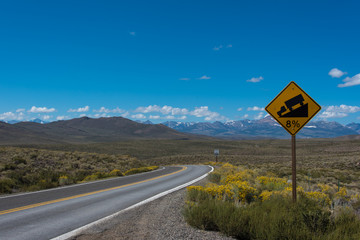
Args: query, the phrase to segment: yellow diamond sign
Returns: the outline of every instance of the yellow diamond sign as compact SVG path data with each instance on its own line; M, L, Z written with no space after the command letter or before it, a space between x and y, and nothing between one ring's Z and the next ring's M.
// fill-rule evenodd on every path
M320 105L318 104L304 91L294 82L290 82L268 105L265 109L274 119L278 122L292 135L296 135L298 131L308 123L321 109Z

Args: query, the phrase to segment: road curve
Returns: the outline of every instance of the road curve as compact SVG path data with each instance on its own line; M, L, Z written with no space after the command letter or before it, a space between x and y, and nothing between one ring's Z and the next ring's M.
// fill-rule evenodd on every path
M0 197L0 239L50 239L72 231L81 227L127 208L161 193L165 192L187 183L208 173L212 169L208 166L191 166L171 167L166 167L162 169L151 172L82 184L30 193Z

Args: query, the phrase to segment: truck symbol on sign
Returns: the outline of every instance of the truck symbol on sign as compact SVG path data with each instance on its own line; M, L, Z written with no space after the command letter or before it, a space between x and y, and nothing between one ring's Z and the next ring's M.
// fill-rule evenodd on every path
M284 117L283 115L284 111L285 113L288 109L290 112L284 115L291 115L291 112L293 112L293 107L299 103L302 108L304 105L304 99L302 95L300 94L290 99L285 102L286 107L284 106L281 107L280 111L279 111L276 113L280 116L278 117ZM300 115L305 115L305 112L302 112L304 113ZM304 117L302 116L295 116L298 117ZM306 110L306 116L307 114L307 108ZM293 117L295 117L294 115Z

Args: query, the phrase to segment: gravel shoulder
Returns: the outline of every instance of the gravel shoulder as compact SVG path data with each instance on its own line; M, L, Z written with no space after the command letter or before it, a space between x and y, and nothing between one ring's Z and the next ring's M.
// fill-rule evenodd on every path
M217 232L209 232L193 228L186 223L182 215L182 211L185 200L186 190L182 189L146 204L133 209L129 210L106 222L95 226L87 230L80 235L70 239L75 240L90 240L125 239L141 239L158 240L181 239L190 239L203 240L207 239L218 240L234 239L225 236ZM204 184L206 180L202 180L196 184Z

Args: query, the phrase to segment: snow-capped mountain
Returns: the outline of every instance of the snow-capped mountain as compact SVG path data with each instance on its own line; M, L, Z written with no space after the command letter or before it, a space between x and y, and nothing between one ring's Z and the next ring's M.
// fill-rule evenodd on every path
M346 126L351 129L355 131L359 134L360 134L360 123L349 123L351 124L347 124Z
M269 116L259 120L251 120L229 121L223 123L218 121L213 123L207 122L192 123L180 122L164 122L162 124L179 131L183 132L233 139L265 138L289 138L289 135L286 130L275 121L272 117ZM316 121L312 121L305 126L297 135L300 138L329 138L347 135L355 135L360 134L360 124L354 123L345 126L336 122Z

